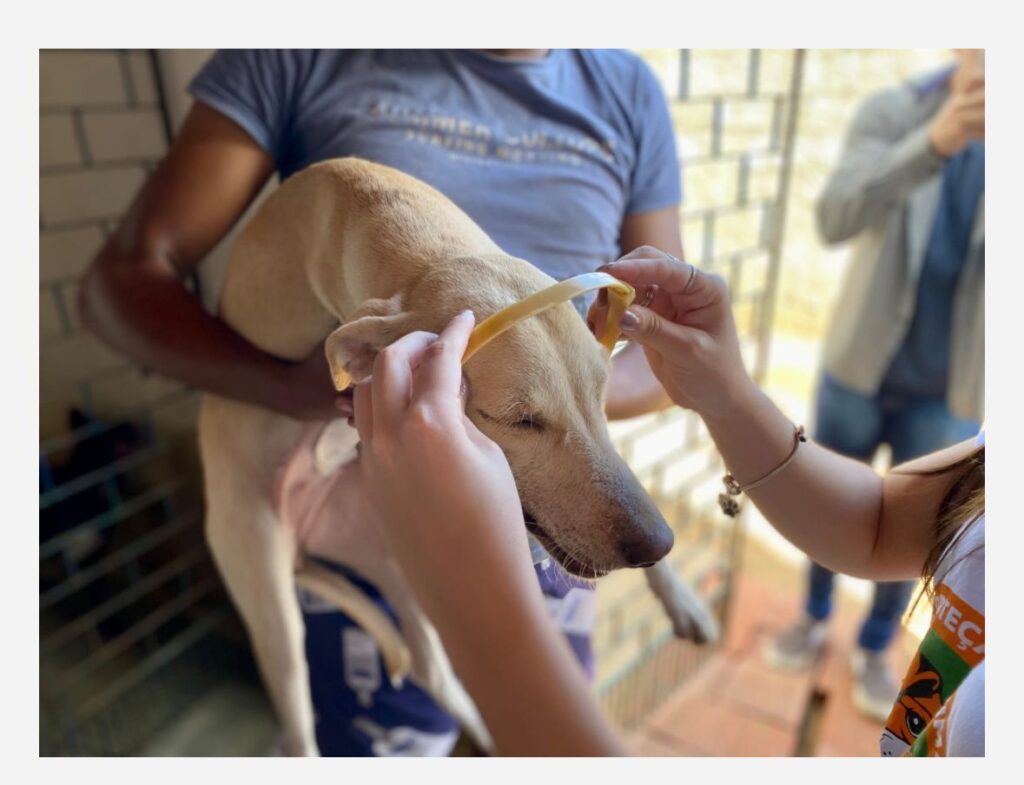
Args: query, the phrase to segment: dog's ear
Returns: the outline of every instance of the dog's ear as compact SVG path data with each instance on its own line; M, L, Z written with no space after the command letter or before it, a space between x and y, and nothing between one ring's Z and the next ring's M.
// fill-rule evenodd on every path
M400 294L391 298L368 300L353 314L352 318L329 335L325 343L325 349L335 387L340 391L370 375L375 357L379 351L414 329L412 314L403 310Z

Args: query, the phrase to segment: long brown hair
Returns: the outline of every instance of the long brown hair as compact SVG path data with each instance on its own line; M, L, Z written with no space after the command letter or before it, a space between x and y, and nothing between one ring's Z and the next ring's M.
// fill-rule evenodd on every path
M936 574L945 556L980 518L984 512L985 498L985 447L983 443L969 454L955 463L925 473L932 475L951 473L955 477L940 506L935 520L933 542L922 569L923 590L930 598L934 595Z

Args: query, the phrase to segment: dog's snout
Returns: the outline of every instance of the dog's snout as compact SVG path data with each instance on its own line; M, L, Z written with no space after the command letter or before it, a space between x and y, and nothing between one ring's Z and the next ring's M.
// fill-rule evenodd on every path
M622 543L621 552L628 565L632 567L649 567L667 555L673 546L674 540L673 531L663 522L656 527L655 532L647 533L640 537L627 540Z

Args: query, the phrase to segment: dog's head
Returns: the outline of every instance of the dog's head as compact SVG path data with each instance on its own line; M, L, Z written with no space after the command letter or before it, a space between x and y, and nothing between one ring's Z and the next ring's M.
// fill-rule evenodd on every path
M608 356L571 305L564 303L516 325L476 354L465 366L468 383L467 414L475 425L503 448L516 481L528 528L569 573L595 578L615 568L648 566L669 553L674 537L653 503L610 443L603 411L609 368ZM357 381L370 373L375 352L413 330L439 331L456 313L471 307L478 320L554 282L524 261L505 256L460 259L433 268L407 292L387 300L372 300L328 338L327 353L333 368L342 367Z

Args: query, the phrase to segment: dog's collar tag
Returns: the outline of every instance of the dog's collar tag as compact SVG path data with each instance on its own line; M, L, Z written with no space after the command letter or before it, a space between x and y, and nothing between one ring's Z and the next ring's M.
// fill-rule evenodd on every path
M601 343L611 353L620 335L618 324L623 313L634 300L635 292L632 286L606 273L593 272L574 276L533 294L491 315L478 324L471 333L462 361L466 362L478 351L499 335L518 323L554 306L596 289L607 288L609 292L608 314Z

